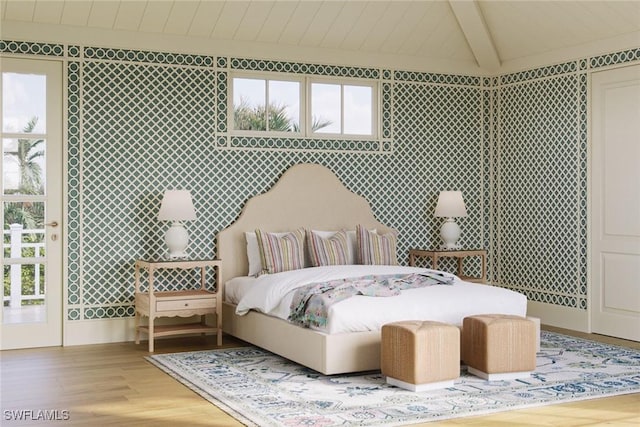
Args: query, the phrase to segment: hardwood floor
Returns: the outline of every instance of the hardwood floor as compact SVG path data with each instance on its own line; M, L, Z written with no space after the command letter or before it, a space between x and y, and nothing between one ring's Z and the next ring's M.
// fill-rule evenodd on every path
M133 342L110 344L3 351L0 355L1 394L0 399L2 411L0 424L4 426L37 425L150 426L238 426L242 424L146 361L147 350L146 341L137 346ZM498 413L490 416L473 417L423 424L429 426L594 426L599 425L640 426L640 393L621 396ZM156 341L156 353L189 351L215 347L215 336L164 339ZM64 421L17 421L7 418L14 414L10 410L32 410L34 418L39 410L57 410L57 418L70 418ZM640 349L640 343L546 327L546 329L619 345ZM225 336L223 347L243 345L241 341Z

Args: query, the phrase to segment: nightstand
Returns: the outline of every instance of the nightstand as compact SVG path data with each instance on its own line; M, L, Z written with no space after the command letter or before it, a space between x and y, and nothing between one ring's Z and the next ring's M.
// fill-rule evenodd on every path
M410 249L409 254L409 266L415 266L415 257L426 257L431 258L431 269L438 269L438 262L440 258L450 257L457 258L457 275L463 280L471 282L486 283L486 263L487 251L483 249L467 250L432 250ZM481 277L475 277L463 276L463 261L465 257L479 256L481 259Z
M220 260L137 260L135 264L135 343L140 344L140 332L146 332L149 337L149 352L154 352L154 338L162 336L197 333L217 333L217 346L222 346L222 310L220 274ZM175 291L155 291L154 286L154 272L161 269L200 269L199 288ZM155 319L161 317L190 317L200 315L202 320L198 323L194 323L170 325L155 325ZM206 285L206 268L215 268L216 292L207 290ZM141 270L146 270L148 275L148 288L146 292L141 291ZM216 325L207 325L204 317L208 314L216 314ZM148 325L141 325L141 316L148 316Z

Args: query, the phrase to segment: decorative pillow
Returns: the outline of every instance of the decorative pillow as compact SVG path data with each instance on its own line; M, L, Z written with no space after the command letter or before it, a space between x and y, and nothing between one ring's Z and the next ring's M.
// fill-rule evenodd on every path
M347 265L354 265L358 263L356 257L358 252L356 234L355 230L346 230L347 238ZM329 238L335 235L336 231L324 231L312 230L312 232L323 238ZM376 232L376 229L371 229L370 231Z
M256 234L255 232L245 232L245 237L247 245L248 270L248 276L257 276L261 272L262 268L262 264L260 252L258 245Z
M344 265L348 264L348 254L349 254L347 238L347 233L345 230L336 232L330 237L324 238L311 230L306 230L306 236L311 266L315 267L319 266L340 265Z
M396 232L392 232L381 235L370 231L359 224L356 228L356 235L358 251L358 258L360 263L366 265L398 265L396 252L397 242Z
M304 229L297 230L293 232L283 233L268 233L257 229L256 232L258 247L260 251L262 268L261 274L268 273L268 274L304 268Z
M256 277L261 273L262 269L262 264L261 255L255 231L253 232L245 232L245 237L247 245L247 255L249 267L248 276ZM288 232L280 232L276 233L272 233L279 237L288 234ZM355 239L355 233L354 236Z

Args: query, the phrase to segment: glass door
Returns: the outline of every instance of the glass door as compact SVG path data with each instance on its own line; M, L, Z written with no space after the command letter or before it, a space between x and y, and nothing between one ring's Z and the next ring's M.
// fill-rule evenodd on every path
M3 287L2 327L0 338L0 349L22 348L61 345L62 339L62 144L62 63L58 61L32 60L1 58L2 76L0 91L2 100L0 117L3 158L0 168L2 181L3 254L2 261L4 274Z

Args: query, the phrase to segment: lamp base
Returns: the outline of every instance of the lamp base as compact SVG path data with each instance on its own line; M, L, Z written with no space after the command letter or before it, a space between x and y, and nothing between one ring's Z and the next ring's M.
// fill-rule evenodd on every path
M440 235L444 243L442 248L448 250L454 250L459 249L462 247L457 244L461 234L461 230L458 224L456 223L454 218L449 218L442 224Z
M452 245L454 246L444 244L439 248L442 250L452 251L459 250L463 249L462 245L458 244Z
M180 222L176 221L172 225L167 231L164 239L169 251L169 259L183 259L188 257L186 250L189 240L188 232Z
M188 258L188 253L186 252L179 252L177 253L169 253L168 257L166 258L169 260L187 260Z

